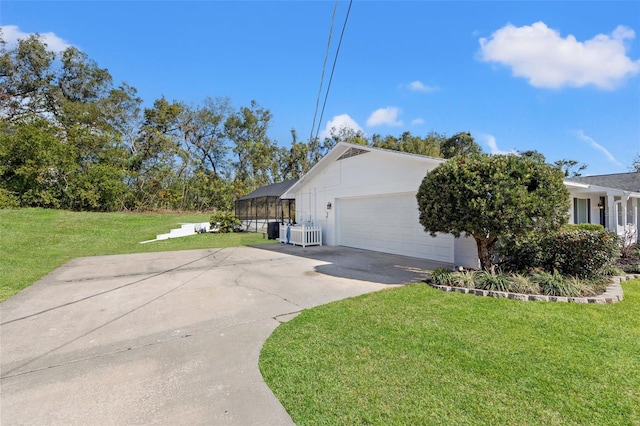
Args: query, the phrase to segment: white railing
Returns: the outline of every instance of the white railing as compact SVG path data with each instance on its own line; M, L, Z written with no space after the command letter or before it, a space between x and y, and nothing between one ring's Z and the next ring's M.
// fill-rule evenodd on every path
M280 225L279 232L280 236L279 241L281 243L297 245L304 247L314 245L322 246L322 232L320 226L314 226L296 225L290 226Z
M618 236L622 239L625 245L630 245L637 241L637 231L636 227L633 223L629 223L625 226L617 225L617 232Z

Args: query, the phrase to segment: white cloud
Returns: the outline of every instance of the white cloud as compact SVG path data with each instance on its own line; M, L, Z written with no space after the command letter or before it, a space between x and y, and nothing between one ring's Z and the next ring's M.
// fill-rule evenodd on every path
M424 124L424 119L420 118L416 118L412 120L411 121L411 125L417 125Z
M640 60L633 60L626 55L625 40L635 38L635 32L629 28L620 25L609 35L599 34L589 40L579 41L572 35L563 38L558 31L547 27L544 22L537 22L529 26L516 27L510 24L494 32L489 39L480 38L480 60L501 63L511 68L514 76L526 78L532 86L543 88L579 87L590 85L610 90L622 83L624 79L640 72Z
M578 138L589 143L593 148L603 153L606 157L608 161L620 167L624 167L608 150L599 144L592 138L585 134L583 130L579 130L575 133L577 133Z
M401 126L404 122L398 120L398 116L402 110L396 107L388 107L386 108L381 108L373 112L367 120L366 125L369 127L384 125L395 126Z
M509 151L504 151L498 148L496 140L494 136L487 134L481 134L477 137L484 140L484 143L489 146L491 154L496 155L500 155L517 154L517 152L513 149Z
M418 80L417 80L410 83L406 86L410 91L416 92L420 92L429 93L438 90L438 88L433 86L428 86Z
M332 136L331 135L332 131L337 132L342 128L349 128L357 132L364 132L357 122L347 114L343 114L332 117L332 119L328 121L326 127L319 134L319 139L323 140Z
M3 40L7 43L7 47L11 48L17 45L18 40L25 39L31 35L30 33L26 33L21 31L18 26L12 25L7 25L5 26L0 26ZM39 33L42 42L45 43L50 51L57 53L61 52L72 45L56 35L53 32Z

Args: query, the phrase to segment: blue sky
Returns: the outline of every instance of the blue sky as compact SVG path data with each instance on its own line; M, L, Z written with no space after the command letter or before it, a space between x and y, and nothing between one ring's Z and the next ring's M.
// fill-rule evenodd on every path
M320 130L323 136L329 128L346 125L373 134L399 136L404 130L420 136L433 131L449 135L469 130L486 153L536 149L552 161L569 158L588 164L585 174L625 173L640 150L640 2L636 1L410 1L353 1ZM42 33L53 50L75 45L112 74L115 84L124 81L136 88L148 107L160 96L197 105L207 97L228 97L236 107L249 105L252 98L274 114L269 136L285 147L291 142L290 129L295 128L301 140L310 136L333 10L334 1L227 1L1 1L0 20L5 40L11 42L30 33ZM342 0L337 5L324 91L349 4Z

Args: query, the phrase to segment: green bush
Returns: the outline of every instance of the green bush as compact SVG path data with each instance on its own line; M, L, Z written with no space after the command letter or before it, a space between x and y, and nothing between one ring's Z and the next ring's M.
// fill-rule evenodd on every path
M603 226L599 224L587 223L584 223L580 224L566 224L562 226L562 230L570 231L574 230L597 231L603 231L604 227Z
M501 259L501 268L508 271L517 272L527 272L532 269L540 267L543 263L544 251L541 246L542 242L542 237L536 234L530 234L514 238L508 238L500 240L498 247L498 252Z
M557 271L566 276L576 276L582 278L591 278L599 276L608 268L613 265L620 255L619 240L616 234L602 229L594 230L563 228L562 230L543 236L531 235L501 242L500 247L500 253L502 257L502 267L508 270L520 272L529 271L536 268L541 268L547 272Z
M226 233L233 232L236 228L240 226L242 222L231 212L216 212L211 216L210 220L210 224L213 229L217 227L220 233Z
M542 266L546 272L556 270L564 276L576 276L582 278L591 278L599 276L609 267L613 265L620 255L619 239L616 234L608 231L565 230L549 235L542 239L541 248L543 252Z
M17 197L7 190L3 188L0 188L0 209L15 209L19 207L20 203Z

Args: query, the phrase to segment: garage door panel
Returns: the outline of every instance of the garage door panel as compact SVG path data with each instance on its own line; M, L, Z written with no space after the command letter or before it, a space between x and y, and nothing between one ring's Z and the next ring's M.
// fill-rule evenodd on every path
M449 235L439 235L434 238L424 232L423 227L419 224L417 203L414 195L410 194L373 197L353 198L343 198L338 200L339 204L338 219L340 245L447 262L453 263L453 237Z
M436 259L437 258L436 253L436 249L434 246L421 244L417 246L417 251L419 254L418 258L419 257L432 259Z

